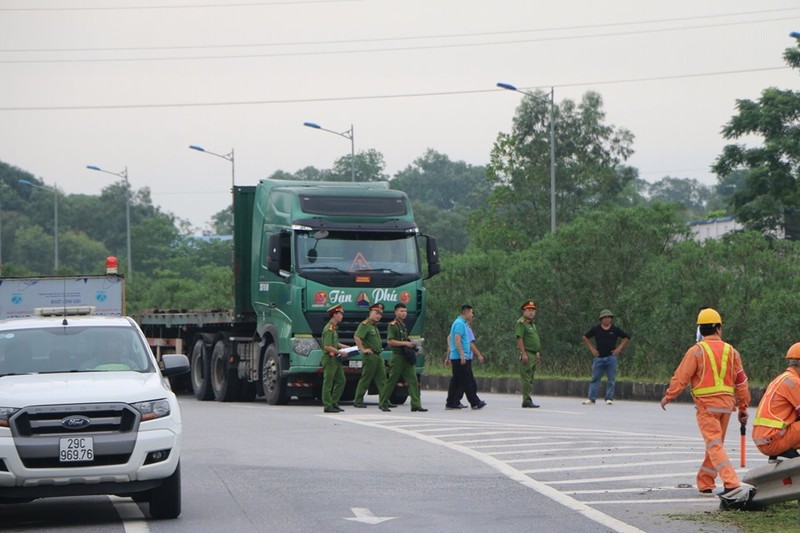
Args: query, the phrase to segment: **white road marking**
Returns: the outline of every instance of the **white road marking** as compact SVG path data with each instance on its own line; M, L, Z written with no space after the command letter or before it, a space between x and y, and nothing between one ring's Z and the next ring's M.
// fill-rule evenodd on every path
M657 465L686 464L697 463L697 459L688 459L686 460L656 461L635 462L635 463L586 465L582 466L566 466L562 465L557 467L552 468L534 469L521 470L521 472L527 474L571 471L579 471L603 469L618 469L622 466L629 467L636 467L641 466L648 467Z
M577 448L569 447L571 453L578 452L603 450L644 449L651 449L651 446L605 446L597 447ZM526 450L520 450L496 452L487 452L491 456L507 455L538 454L549 452L551 450L531 449ZM694 447L678 447L669 447L669 451L658 452L626 453L626 457L637 455L673 454L677 451L682 450L690 451L700 449L700 446ZM620 454L609 454L607 455L581 455L581 458L616 457ZM563 458L563 442L558 442L558 451L552 452L559 454L558 458ZM557 458L554 456L538 459L543 461ZM518 461L523 461L526 459L521 459Z
M486 454L463 446L443 441L438 438L399 428L383 425L379 426L432 444L439 445L474 458L493 468L509 478L566 507L605 527L621 533L644 533L643 531L633 526L595 509L541 482L535 480L509 465ZM339 420L372 427L377 426L368 420L358 419L354 416L339 416Z
M344 519L346 520L364 523L372 525L379 524L379 523L397 518L398 517L377 517L367 508L351 508L351 510L356 517L345 517Z
M125 498L113 496L108 496L121 520L125 533L151 533L145 516L142 512L137 503L129 498Z

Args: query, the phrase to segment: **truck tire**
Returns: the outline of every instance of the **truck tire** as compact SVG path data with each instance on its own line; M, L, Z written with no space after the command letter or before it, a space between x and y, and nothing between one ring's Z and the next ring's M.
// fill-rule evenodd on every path
M178 517L181 513L181 486L180 463L179 463L174 473L163 481L159 487L154 488L150 490L149 512L152 517L158 519L173 519Z
M401 405L405 403L409 395L407 387L400 388L396 386L390 397L390 402L397 405Z
M196 398L201 401L205 401L213 399L214 395L210 382L210 362L204 340L202 338L198 338L193 346L191 364L191 375L192 387Z
M211 387L216 401L225 402L235 401L239 399L240 383L235 367L229 368L228 361L230 354L229 346L222 340L218 340L214 345L210 360L210 377Z
M265 398L268 404L273 405L283 405L287 404L289 398L286 378L281 378L281 367L280 358L274 344L269 344L266 349L262 360L261 377Z
M239 401L246 402L250 402L254 401L257 395L257 383L255 382L240 380L241 388L240 387Z

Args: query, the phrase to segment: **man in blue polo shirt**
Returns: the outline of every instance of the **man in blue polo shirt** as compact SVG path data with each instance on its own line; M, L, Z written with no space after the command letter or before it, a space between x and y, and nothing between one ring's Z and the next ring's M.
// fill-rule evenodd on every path
M475 381L472 372L472 351L470 345L470 340L468 324L472 319L474 312L472 306L466 304L461 306L461 313L451 326L449 338L450 359L452 376L448 393L448 398L455 398L456 391L463 390L472 409L480 409L486 406L486 402L482 401L477 395Z

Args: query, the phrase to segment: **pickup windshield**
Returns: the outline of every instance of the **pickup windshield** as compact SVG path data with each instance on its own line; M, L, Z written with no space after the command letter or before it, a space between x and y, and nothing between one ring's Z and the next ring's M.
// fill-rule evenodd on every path
M134 329L121 327L49 327L32 329L8 330L0 332L0 376L39 373L53 373L116 371L154 372L146 347Z
M332 232L322 237L313 233L296 233L297 268L301 271L328 270L350 273L367 272L406 275L419 275L419 262L415 234L363 234L357 235L345 232Z

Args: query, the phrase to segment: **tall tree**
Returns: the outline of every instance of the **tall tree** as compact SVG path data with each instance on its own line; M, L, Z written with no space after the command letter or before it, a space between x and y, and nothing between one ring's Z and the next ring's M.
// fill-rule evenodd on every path
M722 128L724 139L734 140L752 136L761 138L761 145L728 144L712 166L721 181L736 170L746 170L744 186L737 189L732 198L732 204L736 217L747 227L764 232L786 229L787 213L792 220L794 214L800 207L800 184L797 179L800 168L800 92L771 87L762 91L760 99L754 101L745 98L736 102L737 114ZM786 49L783 56L788 65L795 69L800 69L800 36L794 48Z
M473 214L470 229L474 241L481 246L499 248L522 248L546 235L550 228L550 147L549 134L550 102L541 92L538 96L525 96L515 114L511 133L499 134L492 151L487 176L494 187L489 199L489 207ZM561 101L554 110L556 129L556 217L560 224L569 222L582 211L598 206L618 204L618 196L626 191L629 183L635 179L635 173L617 170L632 153L633 134L625 129L606 124L601 95L588 91L578 104L568 98Z

